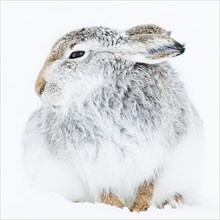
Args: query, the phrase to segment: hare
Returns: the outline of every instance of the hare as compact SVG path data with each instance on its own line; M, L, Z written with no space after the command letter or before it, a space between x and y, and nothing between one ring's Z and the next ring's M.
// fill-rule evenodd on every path
M169 36L170 32L156 25L140 25L125 31L118 31L102 27L89 27L70 32L58 40L54 45L42 68L36 81L35 88L37 94L43 102L42 106L33 113L27 123L23 138L24 158L27 175L34 187L41 190L60 193L67 199L74 202L99 202L123 208L127 207L132 211L138 212L146 210L153 204L160 208L167 204L177 207L184 203L191 203L195 196L193 192L198 187L201 161L201 140L203 127L200 117L188 97L183 84L178 75L166 61L184 53L185 47Z

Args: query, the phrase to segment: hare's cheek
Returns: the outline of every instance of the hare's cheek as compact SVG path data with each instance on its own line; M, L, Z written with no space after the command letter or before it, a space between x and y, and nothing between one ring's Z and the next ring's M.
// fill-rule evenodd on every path
M41 96L41 99L44 103L56 106L60 106L65 104L66 103L66 99L68 99L68 96L65 94L64 93L63 89L59 87L56 85L49 83L47 83L45 87L44 91Z

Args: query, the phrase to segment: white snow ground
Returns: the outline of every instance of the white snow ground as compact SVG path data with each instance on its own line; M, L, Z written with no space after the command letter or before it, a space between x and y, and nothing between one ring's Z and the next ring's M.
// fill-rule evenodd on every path
M168 205L163 209L159 209L153 206L149 208L146 212L135 213L129 212L127 208L121 209L111 206L102 204L80 203L76 203L74 204L63 199L60 195L51 193L42 193L30 191L25 192L21 193L4 211L4 216L11 219L79 219L83 218L90 219L134 219L218 219L218 214L217 212L218 208L215 203L212 202L197 206L190 207L185 205L181 208L177 209L173 209Z
M1 107L1 204L1 219L78 219L82 218L107 219L113 218L134 219L219 219L219 81L219 1L187 1L183 2L177 1L161 1L100 2L88 2L84 1L74 2L48 2L17 2L1 1ZM204 121L206 138L206 152L204 176L198 205L190 206L185 205L180 209L173 209L168 205L163 210L152 206L147 212L137 213L132 213L125 209L120 209L102 204L74 203L68 202L60 195L53 193L40 192L30 189L25 180L21 157L21 136L25 123L31 112L39 106L40 102L34 92L33 87L35 79L52 44L59 37L69 31L84 26L102 25L120 29L125 29L142 23L154 23L172 31L173 37L186 44L186 51L184 55L173 59L172 63L180 73L189 94Z

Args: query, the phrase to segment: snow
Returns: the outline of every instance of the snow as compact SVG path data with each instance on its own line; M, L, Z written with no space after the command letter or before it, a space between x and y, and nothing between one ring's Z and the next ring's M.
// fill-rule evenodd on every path
M83 1L67 2L57 1L21 2L17 1L11 2L1 1L1 96L1 204L1 219L74 219L87 218L102 219L106 218L141 219L219 219L219 91L219 1L187 1L183 2L167 1L134 1L102 2ZM111 27L123 30L142 23L154 23L172 31L172 36L180 42L186 43L186 53L172 60L172 64L178 71L194 104L197 108L204 122L206 139L204 177L198 204L191 206L185 205L181 208L173 209L169 206L159 209L153 206L145 212L137 213L130 213L127 208L120 209L102 204L78 203L73 203L66 200L60 195L52 192L41 192L31 189L24 177L24 172L21 154L21 136L26 122L29 116L41 103L33 89L36 77L53 43L61 36L67 32L85 26L92 26L99 25Z
M169 205L166 205L164 209L159 209L153 206L152 206L145 212L135 213L131 212L126 208L121 209L108 205L101 204L97 203L96 204L86 203L73 203L66 200L58 194L54 193L45 193L34 191L28 190L17 195L16 198L4 212L4 216L10 217L10 219L69 219L78 219L82 218L89 219L111 219L115 218L117 219L121 218L126 219L217 219L217 203L212 202L191 207L186 205L185 204L182 208L174 209Z

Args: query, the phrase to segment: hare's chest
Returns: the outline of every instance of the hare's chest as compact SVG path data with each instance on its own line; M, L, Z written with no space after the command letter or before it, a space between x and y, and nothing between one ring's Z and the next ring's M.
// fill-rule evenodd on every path
M131 141L130 145L122 140L118 144L107 141L101 142L99 147L97 148L91 144L85 145L83 149L77 152L77 156L75 159L75 165L82 181L86 185L87 189L90 193L92 198L97 199L96 196L98 196L100 191L105 190L111 190L118 193L123 198L129 201L132 197L135 190L138 186L141 183L145 180L149 180L154 177L155 172L161 167L162 163L163 153L159 146L156 142L152 142L151 146L138 144Z
M89 155L94 157L99 155L100 149L109 148L116 150L120 154L124 154L127 148L133 145L141 145L146 141L144 136L136 127L127 125L122 121L116 123L112 120L105 118L95 117L92 119L86 116L80 117L76 115L75 118L69 119L63 121L57 119L53 121L56 123L50 123L45 125L44 132L44 139L48 148L51 153L60 157L68 155L70 156L78 152L83 151L86 157L87 148L89 149L88 152Z
M145 178L151 176L157 166L162 154L162 150L160 144L155 141L151 141L147 140L146 135L139 127L127 121L118 120L116 124L115 120L107 118L93 117L93 119L86 117L81 117L76 115L74 119L63 122L59 124L58 123L51 126L46 135L47 145L50 152L58 158L71 160L74 166L78 169L82 179L89 183L90 186L99 184L104 187L107 186L115 187L122 183L126 185L126 182L130 182L133 176L138 176L137 180L141 182Z

